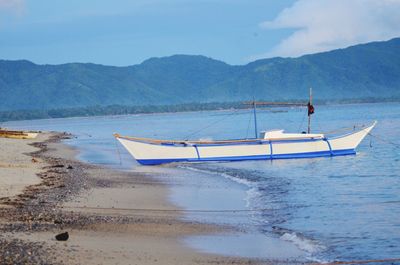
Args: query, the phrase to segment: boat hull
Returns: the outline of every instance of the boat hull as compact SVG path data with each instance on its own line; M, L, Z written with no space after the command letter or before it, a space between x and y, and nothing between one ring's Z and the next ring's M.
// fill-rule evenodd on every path
M36 138L38 134L37 132L33 132L17 131L0 129L0 137L3 138L22 139L34 139Z
M283 139L257 139L249 141L232 141L203 143L199 142L150 142L136 138L116 136L119 141L138 162L143 165L156 165L174 162L195 162L218 161L268 160L279 159L311 158L318 157L335 156L352 155L356 153L355 149L362 140L370 131L376 123L359 131L335 138Z
M206 158L194 159L139 159L136 160L139 164L144 165L157 165L176 162L209 162L228 161L226 162L235 161L258 160L288 159L313 158L317 157L338 156L348 155L352 155L357 154L354 149L347 150L338 150L331 153L328 151L310 153L312 152L305 153L276 155L270 156L266 155L258 156L243 156L221 157Z

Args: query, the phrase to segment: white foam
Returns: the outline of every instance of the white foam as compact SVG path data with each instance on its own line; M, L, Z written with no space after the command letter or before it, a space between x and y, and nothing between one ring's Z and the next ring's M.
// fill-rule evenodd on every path
M248 189L246 193L247 195L245 199L246 203L246 207L250 207L251 203L255 201L255 200L261 196L261 193L257 187L253 187L253 188Z
M235 177L226 173L223 173L216 171L207 170L203 169L199 169L197 168L184 165L179 165L178 167L183 169L187 169L193 171L211 175L218 175L233 181L240 184L243 184L249 187L253 187L254 185L253 183L247 180Z
M212 169L201 169L194 167L186 165L179 165L180 168L204 174L219 176L243 185L247 186L246 197L244 199L246 203L246 208L250 208L252 206L257 205L257 199L262 196L262 192L258 188L258 183L247 180L243 178L236 177L230 174L217 171L212 171ZM281 240L292 243L295 246L300 250L305 252L310 255L308 259L319 262L324 262L324 261L316 259L313 254L315 254L325 249L325 247L314 240L306 238L300 234L294 232L288 231L284 231L280 238ZM267 220L263 220L261 216L253 215L254 221L265 223Z
M245 179L241 178L235 177L226 173L217 173L217 174L222 176L237 183L245 185L248 187L254 187L254 183L251 182Z
M301 236L294 232L285 232L280 238L283 240L291 242L295 244L298 248L311 254L312 254L316 253L325 249L325 247L321 245L317 242L314 240L308 239L302 236Z
M197 169L199 168L192 167L185 165L180 165L179 168L181 168L193 171L211 175L218 175L235 182L246 186L249 188L246 192L246 198L245 196L244 200L246 203L245 207L248 208L250 207L252 202L257 198L261 196L261 192L259 191L256 183L249 181L245 179L236 177L226 173L221 173L221 172L202 169Z

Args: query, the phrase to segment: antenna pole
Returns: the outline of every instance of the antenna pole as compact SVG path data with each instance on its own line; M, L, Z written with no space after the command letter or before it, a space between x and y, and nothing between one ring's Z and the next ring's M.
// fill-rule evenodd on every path
M253 111L254 117L255 133L255 139L259 138L258 137L258 132L257 123L256 108L256 102L257 101L253 100Z
M311 115L309 111L308 113L308 134L312 133L311 132ZM310 88L309 93L309 105L312 105L312 88Z

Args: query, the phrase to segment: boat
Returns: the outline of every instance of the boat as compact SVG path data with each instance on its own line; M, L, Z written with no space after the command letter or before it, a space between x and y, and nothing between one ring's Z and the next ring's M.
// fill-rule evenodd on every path
M324 157L351 155L357 154L355 150L360 143L369 132L373 129L377 122L376 120L371 124L343 135L328 138L323 134L315 133L311 133L311 116L314 112L314 108L311 102L312 99L310 90L310 101L306 104L279 103L273 102L274 103L251 102L254 112L255 138L249 139L210 141L204 141L184 140L180 141L174 140L163 140L125 136L122 136L116 133L114 136L138 162L143 165L156 165L174 162L191 162L224 161L263 160ZM259 135L257 128L256 105L285 105L307 106L309 120L307 133L286 133L282 130L262 131Z
M3 138L22 139L34 139L38 136L38 132L32 131L25 131L11 130L0 128L0 137Z

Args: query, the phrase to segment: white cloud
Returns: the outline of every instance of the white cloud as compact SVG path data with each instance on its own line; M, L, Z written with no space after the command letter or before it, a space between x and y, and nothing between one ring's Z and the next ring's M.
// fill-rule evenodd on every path
M294 57L306 54L320 52L349 46L355 44L381 40L387 40L391 38L400 36L400 0L299 0L290 7L283 10L274 20L262 22L260 26L268 30L283 29L293 29L294 31L290 36L284 39L275 47L267 53L256 57L261 58L278 56L287 57Z
M0 11L3 10L11 12L15 14L20 15L25 11L25 1L23 0L0 0Z

